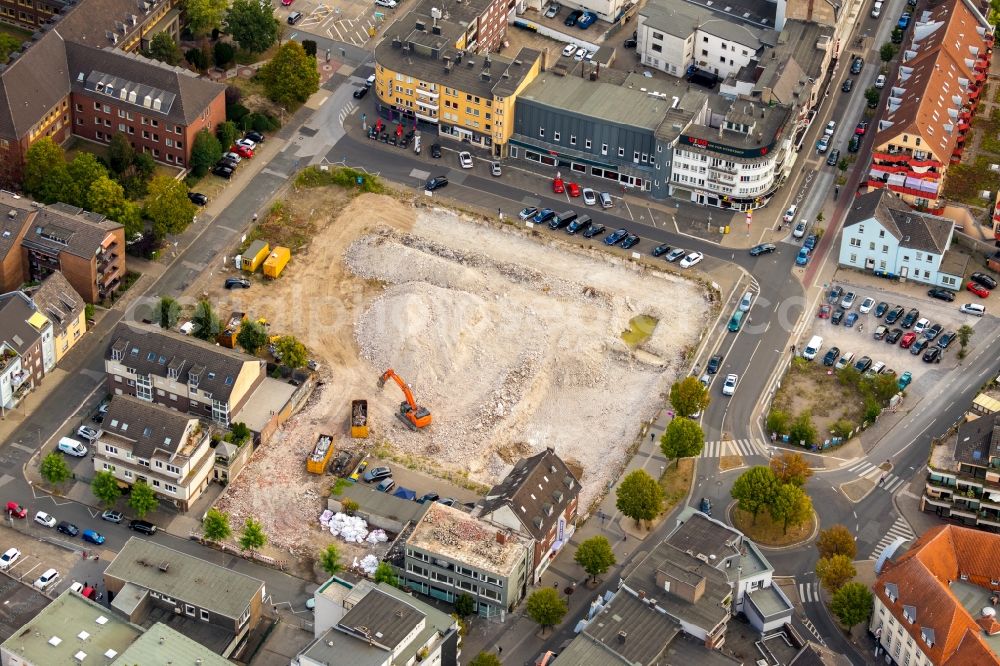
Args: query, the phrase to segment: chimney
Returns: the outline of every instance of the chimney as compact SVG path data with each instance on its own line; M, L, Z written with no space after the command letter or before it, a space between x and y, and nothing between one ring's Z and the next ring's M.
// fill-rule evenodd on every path
M638 590L638 597L640 600L644 600L648 594L644 591L646 590Z
M507 543L507 535L501 531L496 532L496 543L503 545Z
M623 631L620 631L617 636L618 638L618 642L623 645L626 641L627 636L627 632Z

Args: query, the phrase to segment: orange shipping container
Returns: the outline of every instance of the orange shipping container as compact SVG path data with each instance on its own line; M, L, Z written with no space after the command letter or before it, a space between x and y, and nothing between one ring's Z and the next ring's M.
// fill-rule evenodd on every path
M287 264L290 259L290 252L289 248L281 246L275 246L263 264L263 272L266 277L273 278L277 278Z

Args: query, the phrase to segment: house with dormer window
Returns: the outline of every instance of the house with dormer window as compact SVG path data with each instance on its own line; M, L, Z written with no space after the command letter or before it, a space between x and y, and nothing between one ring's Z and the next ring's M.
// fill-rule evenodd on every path
M551 447L535 455L518 461L504 479L489 492L473 513L486 522L511 529L534 541L533 564L533 581L537 584L545 570L573 535L578 508L580 482Z

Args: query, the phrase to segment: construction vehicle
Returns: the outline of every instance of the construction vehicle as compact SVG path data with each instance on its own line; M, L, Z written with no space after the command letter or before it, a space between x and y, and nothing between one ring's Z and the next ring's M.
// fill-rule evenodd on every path
M329 461L334 449L331 435L319 434L313 450L307 460L307 471L316 474L323 474Z
M370 435L367 421L367 400L353 400L351 404L351 438L366 438Z
M425 408L416 404L411 391L407 384L390 368L379 378L378 385L381 390L389 379L393 379L403 392L406 400L401 402L397 417L412 430L421 429L431 424L432 420L431 413Z
M216 342L225 347L232 349L236 347L236 341L240 330L243 324L247 319L246 314L242 312L233 311L226 321L224 329L217 335Z

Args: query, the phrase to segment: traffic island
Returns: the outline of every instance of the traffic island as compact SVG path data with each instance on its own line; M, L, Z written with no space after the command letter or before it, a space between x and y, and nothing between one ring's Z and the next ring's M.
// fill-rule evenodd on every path
M765 511L759 512L755 522L752 513L741 510L734 503L730 511L730 520L733 526L744 534L759 546L774 548L783 548L803 544L812 539L818 526L816 515L814 511L808 520L797 526L790 525L786 532L782 522L772 520L769 514Z

